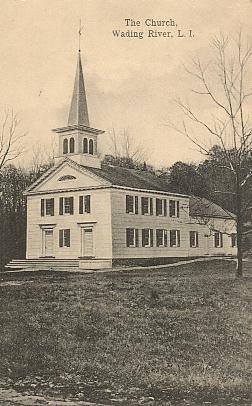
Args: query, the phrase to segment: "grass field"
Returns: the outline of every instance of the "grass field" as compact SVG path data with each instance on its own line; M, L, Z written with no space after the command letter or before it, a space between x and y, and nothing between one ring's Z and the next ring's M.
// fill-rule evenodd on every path
M252 277L248 269L243 280L234 280L234 262L218 260L210 262L189 264L174 268L145 271L132 271L85 275L81 274L43 273L0 275L0 380L3 388L13 388L20 392L106 404L143 405L252 405L251 383L252 379L251 334L252 322Z

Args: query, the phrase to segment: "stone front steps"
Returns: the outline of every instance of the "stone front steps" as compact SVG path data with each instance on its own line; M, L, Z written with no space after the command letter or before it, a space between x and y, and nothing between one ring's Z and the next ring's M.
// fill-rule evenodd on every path
M43 258L39 258L37 259L14 259L8 263L5 267L8 270L22 270L20 269L29 270L29 269L36 270L58 270L69 269L78 270L79 266L79 259L65 259Z

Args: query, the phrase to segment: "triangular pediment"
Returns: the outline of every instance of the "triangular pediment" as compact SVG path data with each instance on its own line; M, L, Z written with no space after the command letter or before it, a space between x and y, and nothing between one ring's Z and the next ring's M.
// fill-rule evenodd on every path
M111 184L102 178L94 174L85 167L85 168L71 160L67 159L52 168L43 175L32 185L28 188L26 192L27 194L31 193L52 191L73 189L90 188L105 186L109 186Z

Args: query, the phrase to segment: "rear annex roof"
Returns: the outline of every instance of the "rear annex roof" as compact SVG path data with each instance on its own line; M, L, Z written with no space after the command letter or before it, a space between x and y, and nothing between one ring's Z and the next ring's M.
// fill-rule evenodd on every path
M234 219L235 219L236 215L232 213L213 202L212 202L205 198L193 196L190 196L189 201L189 212L190 216L198 216L215 218Z

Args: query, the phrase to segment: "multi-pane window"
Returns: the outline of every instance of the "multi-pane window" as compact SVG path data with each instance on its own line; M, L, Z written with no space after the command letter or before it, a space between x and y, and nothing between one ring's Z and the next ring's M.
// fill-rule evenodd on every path
M190 231L189 235L190 241L190 247L195 248L199 246L199 239L198 232L196 231Z
M169 200L169 216L172 217L179 217L180 211L179 201L175 200Z
M166 199L158 199L157 197L156 202L156 215L159 216L166 216L167 214L167 203Z
M153 229L142 229L142 246L145 247L153 247Z
M79 214L90 213L91 211L91 197L90 195L86 195L84 196L79 196Z
M237 247L237 234L236 233L232 233L231 236L231 246L233 247Z
M180 245L180 230L170 230L170 247L179 247Z
M137 229L131 228L127 228L126 231L126 246L129 247L138 247L139 245L139 230Z
M157 247L167 247L167 230L163 229L157 229L156 232L156 243Z
M126 195L126 213L129 213L138 214L138 196L128 195Z
M141 211L143 215L153 215L153 199L148 197L141 197Z
M59 247L70 247L70 229L60 229L59 232Z
M215 248L222 248L223 246L223 234L221 232L217 231L214 234L214 244Z
M73 197L60 197L59 202L59 213L60 215L67 214L74 214L74 202Z
M49 198L51 199L41 199L41 216L54 216L54 198Z

